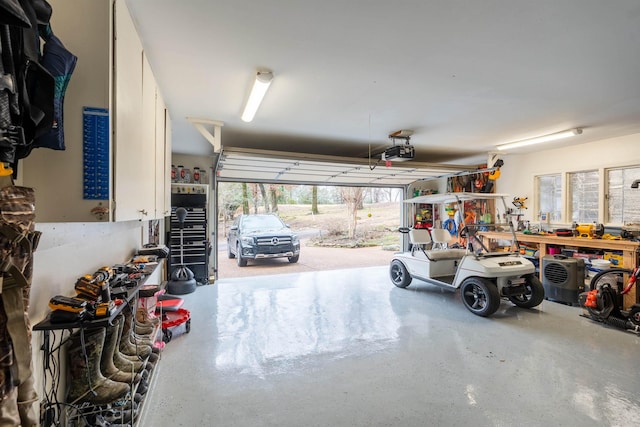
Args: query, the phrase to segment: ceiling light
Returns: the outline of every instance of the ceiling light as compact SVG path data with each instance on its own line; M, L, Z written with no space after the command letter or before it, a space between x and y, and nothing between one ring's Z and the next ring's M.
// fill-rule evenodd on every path
M245 122L251 122L253 119L270 85L273 78L273 73L269 71L258 71L250 94L242 114L241 119Z
M530 145L552 141L561 139L581 134L583 130L580 128L576 128L556 133L533 138L499 145L496 148L499 150L505 150L509 149L522 147Z

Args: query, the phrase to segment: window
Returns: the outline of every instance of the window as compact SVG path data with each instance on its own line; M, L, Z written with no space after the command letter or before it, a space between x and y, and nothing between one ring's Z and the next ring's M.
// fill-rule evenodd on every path
M640 222L640 193L640 189L632 189L631 185L635 180L640 179L640 166L616 169L611 169L607 171L607 179L606 183L607 187L607 210L608 216L606 220L607 223L622 225Z
M555 174L551 175L536 176L536 183L538 199L539 213L549 213L549 222L561 222L562 218L562 209L561 176L560 174Z
M571 221L579 223L589 223L598 221L599 176L598 171L585 171L568 174L568 180L571 208Z

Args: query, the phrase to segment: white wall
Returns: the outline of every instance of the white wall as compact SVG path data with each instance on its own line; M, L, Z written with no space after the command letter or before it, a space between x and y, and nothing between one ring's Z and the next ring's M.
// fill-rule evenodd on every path
M537 152L518 155L510 154L502 156L505 164L501 169L501 175L496 184L497 193L505 193L513 197L528 197L528 209L524 211L524 220L538 221L537 213L534 204L534 176L542 174L562 173L598 169L603 170L604 168L640 165L640 133L626 136L550 150L541 150Z

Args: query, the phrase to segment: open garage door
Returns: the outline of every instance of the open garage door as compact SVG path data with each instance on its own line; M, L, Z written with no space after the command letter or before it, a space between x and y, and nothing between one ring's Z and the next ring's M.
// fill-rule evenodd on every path
M392 162L389 166L377 159L354 158L275 151L223 147L217 161L214 172L218 181L239 182L254 182L277 183L297 185L304 184L312 185L382 187L403 187L417 180L437 178L449 174L476 172L478 168L466 165L434 164L414 161Z
M341 186L379 188L399 188L406 190L409 184L419 180L428 180L450 175L477 172L477 168L466 165L436 164L410 161L392 163L388 165L376 159L368 159L263 150L223 147L214 164L215 182L237 182L294 185ZM214 239L214 247L212 253L214 270L217 279L219 264L218 256L219 250L217 239ZM218 231L218 207L216 199L214 213L211 217L214 229Z

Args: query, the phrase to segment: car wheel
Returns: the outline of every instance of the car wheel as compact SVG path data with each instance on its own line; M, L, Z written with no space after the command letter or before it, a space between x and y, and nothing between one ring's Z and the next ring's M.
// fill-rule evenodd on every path
M464 304L472 313L482 317L486 317L496 312L500 304L500 296L497 288L493 283L486 279L473 277L465 280L461 286L461 297Z
M544 299L545 294L543 285L535 275L532 274L525 276L526 281L525 286L527 290L525 294L509 296L509 299L512 303L520 307L527 308L531 308L539 305Z
M237 265L241 267L245 267L247 264L247 259L243 258L241 254L241 248L239 244L238 244L236 248L236 253Z
M393 260L390 266L390 274L391 280L395 286L401 288L405 288L411 284L412 278L409 273L405 266L401 261L397 260Z
M227 246L228 258L231 259L235 258L235 254L231 251L231 245L229 241L228 240Z
M288 257L289 262L292 263L297 263L299 260L299 255L295 255L297 256Z

